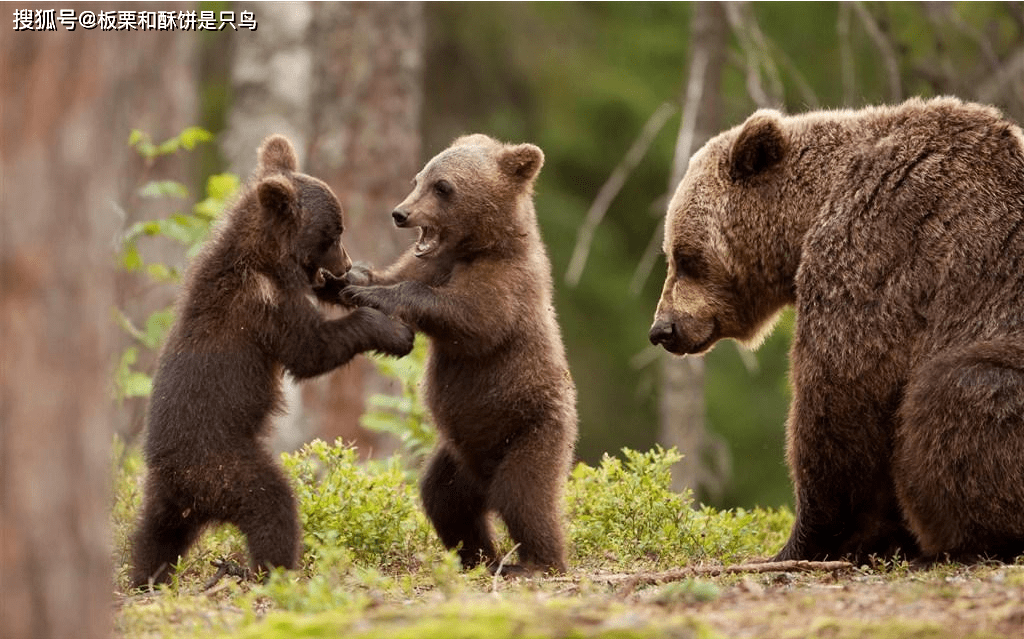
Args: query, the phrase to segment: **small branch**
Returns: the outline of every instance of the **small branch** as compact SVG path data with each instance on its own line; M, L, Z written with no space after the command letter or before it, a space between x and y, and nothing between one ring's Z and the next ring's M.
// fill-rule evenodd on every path
M203 585L203 591L208 591L214 587L223 577L228 576L239 578L243 580L248 580L252 579L252 574L249 569L241 566L229 559L219 559L211 561L211 565L217 567L216 573Z
M696 50L691 61L683 107L680 129L674 151L669 188L669 199L675 191L684 174L690 157L693 152L697 115L702 97L709 58L708 53L701 47Z
M629 287L629 291L632 297L637 297L641 292L654 268L662 243L664 228L664 217L662 217L634 271Z
M726 15L731 28L736 36L745 55L746 83L748 94L759 108L772 106L771 102L763 87L756 55L742 26L742 19L739 15L739 9L735 2L726 2L724 6Z
M497 593L499 580L503 573L503 570L520 545L517 543L503 556L494 572L492 580L492 593Z
M1016 84L1019 89L1022 84L1021 78L1024 74L1024 49L1017 49L1000 67L991 77L979 86L975 96L977 100L984 103L994 103L1008 85Z
M811 109L821 109L821 104L812 86L789 55L780 47L766 36L762 36L765 40L765 45L770 51L774 52L774 56L779 58L783 66L792 78L796 85L807 107Z
M789 561L748 563L728 566L698 566L659 572L637 573L621 573L588 576L589 580L596 583L610 584L628 584L632 587L677 581L694 577L711 577L729 574L754 574L784 572L832 572L850 570L855 567L852 563L844 561L814 561L794 560ZM578 577L554 577L550 581L576 581Z
M860 1L851 3L851 7L863 24L868 35L874 43L881 56L888 75L890 96L894 102L902 99L902 89L898 58L892 44L872 15Z
M572 257L565 277L568 284L573 287L578 285L588 257L595 233L612 202L624 185L628 177L645 155L654 139L674 112L676 108L669 103L663 103L649 118L635 141L598 193L577 233L577 238Z
M725 14L730 27L744 52L746 58L747 86L749 95L760 108L770 107L777 108L782 105L783 93L782 81L765 37L758 27L756 20L750 17L749 2L729 2L724 4ZM771 88L766 90L762 83L762 68Z
M843 2L839 4L836 28L839 47L840 69L842 80L844 105L852 108L855 97L855 65L850 38L850 3Z

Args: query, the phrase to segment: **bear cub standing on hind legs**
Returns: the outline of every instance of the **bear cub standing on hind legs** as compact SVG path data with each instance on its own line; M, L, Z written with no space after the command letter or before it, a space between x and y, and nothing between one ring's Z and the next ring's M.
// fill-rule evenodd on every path
M392 213L397 227L418 227L420 238L394 265L380 273L354 268L341 295L345 300L363 306L371 306L411 324L431 338L424 383L425 399L441 435L420 484L424 509L447 548L457 548L465 568L484 562L494 570L500 561L487 515L498 512L518 548L520 564L510 572L567 570L562 511L565 482L570 471L577 428L575 394L553 306L550 264L539 231L533 201L533 184L544 160L541 150L532 144L507 145L480 134L461 137L426 165L413 181L414 190Z
M782 305L796 305L796 328L791 354L792 401L787 428L788 459L796 494L796 518L790 538L776 559L814 559L901 555L905 557L972 559L987 556L1011 559L1024 549L1024 133L993 108L941 98L886 107L785 116L770 110L756 112L745 123L714 138L695 154L668 208L665 239L668 273L649 338L675 354L700 354L725 336L756 343Z
M282 136L270 136L261 145L254 186L248 187L193 266L178 308L177 320L160 356L149 406L145 454L148 470L142 514L133 538L133 584L137 587L168 581L171 568L209 522L235 523L246 538L254 568L261 572L273 567L296 568L300 558L300 528L294 496L282 472L261 441L271 416L282 404L280 384L283 370L300 380L326 373L368 349L402 357L412 349L413 333L408 327L371 308L361 308L339 319L327 320L307 296L314 293L328 302L325 283L343 275L352 265L340 240L343 229L342 209L329 187L320 180L297 172L297 161L291 144Z

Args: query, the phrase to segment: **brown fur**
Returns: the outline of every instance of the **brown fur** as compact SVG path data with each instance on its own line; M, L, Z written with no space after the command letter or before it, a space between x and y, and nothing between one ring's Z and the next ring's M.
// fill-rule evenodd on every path
M789 465L796 490L797 516L793 532L777 559L820 559L896 552L927 557L1011 557L1024 551L1024 264L1024 135L995 109L944 98L855 111L817 112L788 117L760 110L743 125L717 136L695 155L669 207L664 248L670 267L650 338L676 354L704 352L724 336L756 344L781 306L795 304L798 318L791 356L794 395L787 427Z
M412 324L431 338L424 388L426 402L439 429L440 441L421 481L421 493L426 511L447 548L458 548L464 566L473 566L482 560L493 567L499 559L486 515L496 510L519 546L520 569L566 570L566 556L562 518L563 495L576 435L575 393L553 307L550 264L539 233L531 188L544 159L540 149L530 144L506 145L480 134L459 138L417 174L412 193L392 213L398 226L420 228L420 240L392 266L381 273L354 270L349 279L369 286L349 286L343 295L354 303L371 306Z
M280 381L283 370L300 380L328 372L368 349L402 356L412 350L412 331L373 309L360 309L338 320L326 320L308 297L326 277L344 275L351 263L340 241L343 225L341 207L326 183L296 172L295 154L285 137L273 136L262 144L255 183L247 189L194 264L178 308L177 319L159 360L149 407L145 453L148 469L143 510L133 540L133 584L137 586L168 581L171 566L182 556L208 522L235 523L246 537L255 568L265 570L275 566L297 567L300 551L300 530L293 493L280 469L261 442L271 414L281 407Z

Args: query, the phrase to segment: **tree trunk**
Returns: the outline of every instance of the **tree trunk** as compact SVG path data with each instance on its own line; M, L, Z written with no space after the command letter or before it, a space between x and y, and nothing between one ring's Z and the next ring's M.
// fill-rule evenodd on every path
M393 260L412 237L395 231L388 213L404 196L420 162L419 115L422 101L423 17L420 3L259 4L257 18L276 27L237 37L232 80L235 94L224 147L233 167L245 176L255 164L255 150L263 136L279 131L293 140L300 158L300 169L327 182L340 198L347 226L342 240L353 259L383 265ZM376 434L365 432L358 423L367 393L388 387L365 358L357 358L347 367L289 390L289 416L278 423L275 447L287 450L314 436L355 442L367 453L385 446Z
M684 174L690 155L720 129L721 79L728 43L728 26L722 5L714 2L698 2L693 5L689 68L682 98L683 115L672 168L669 191L673 193ZM667 447L674 445L685 458L673 468L673 486L677 491L687 487L705 494L714 492L719 484L705 460L712 441L704 424L704 364L701 358L692 357L680 358L662 352L659 397L659 441Z
M112 433L111 356L115 341L111 310L114 303L114 240L119 224L115 203L125 202L137 159L126 143L131 126L171 117L168 110L176 102L162 92L174 74L189 73L165 63L184 39L178 33L67 31L58 22L56 31L13 31L9 21L0 43L0 349L0 635L7 639L88 638L108 636L111 626L111 555L109 525L109 453Z
M396 231L389 212L409 193L411 179L419 169L421 151L419 121L423 95L422 80L424 40L423 11L420 3L317 3L312 40L317 51L316 76L322 80L315 89L312 140L308 163L309 171L329 183L338 194L346 214L345 244L352 258L380 266L391 263L412 240L407 231ZM319 435L329 441L339 437L360 442L364 454L381 453L394 444L361 428L358 422L368 393L398 392L398 388L380 376L367 358L357 358L349 366L303 387L303 408Z

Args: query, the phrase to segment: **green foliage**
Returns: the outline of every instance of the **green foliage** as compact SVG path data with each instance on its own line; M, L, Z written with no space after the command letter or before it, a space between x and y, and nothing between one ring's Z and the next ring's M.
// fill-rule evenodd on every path
M695 511L691 492L677 493L672 491L670 467L682 458L674 449L657 448L646 453L623 448L624 459L605 455L597 468L580 463L573 472L567 491L569 526L576 560L586 566L594 562L648 564L659 567L680 566L696 561L736 562L751 556L772 554L783 544L793 519L788 511L760 509L720 511L707 505Z
M282 463L295 489L304 533L304 568L300 576L286 573L272 577L264 595L270 596L291 610L303 606L319 609L341 601L339 593L352 578L364 584L373 576L420 575L420 579L444 589L456 573L453 553L445 553L420 505L415 479L408 475L400 456L384 461L361 462L354 447L315 440L293 454L282 454ZM623 449L624 459L606 456L597 468L581 463L574 469L567 486L567 517L572 569L591 569L610 566L622 569L639 566L676 567L699 561L732 562L778 550L793 519L787 511L753 510L718 511L710 507L694 510L690 495L671 492L669 467L679 459L678 452L658 449L646 452ZM142 465L138 450L115 443L115 502L112 510L118 551L126 554L127 536L139 506ZM209 531L185 559L185 574L209 573L208 560L227 555L245 561L244 539L230 526L216 526ZM305 595L287 594L298 587Z
M371 566L390 571L407 570L416 564L416 554L430 551L434 532L417 504L416 486L408 481L400 459L394 456L387 461L359 463L357 450L337 442L334 446L316 439L294 454L283 454L284 467L292 477L300 505L300 517L305 535L308 561L315 563L339 558L332 549L340 547L347 549L347 557L342 559L356 565Z
M211 133L200 127L193 126L185 129L178 135L158 144L154 144L148 134L137 129L131 131L128 142L130 146L134 147L141 156L147 160L151 160L164 155L171 155L183 148L191 151L200 143L211 141L213 137Z
M420 400L418 390L423 374L427 348L426 339L418 334L413 351L403 358L370 356L380 375L395 381L400 387L401 395L373 394L368 398L366 411L360 418L360 424L369 430L393 435L401 441L403 455L411 467L417 467L436 442L437 436L428 412Z
M171 584L158 597L126 599L116 621L120 636L185 637L224 631L262 636L616 636L658 636L657 626L610 607L606 597L599 615L587 601L564 597L566 582L551 581L558 593L554 598L539 591L519 605L495 596L504 589L522 589L520 582L492 578L483 567L463 573L455 553L445 551L421 510L415 484L398 457L382 462L362 462L352 447L315 441L294 454L282 455L282 463L296 491L304 534L305 552L301 571L274 571L264 585L225 579L212 591L203 593L203 586L213 573L210 561L224 556L244 564L247 560L244 538L230 525L212 526L182 560ZM689 496L671 493L668 469L679 457L676 452L657 449L649 452L623 451L623 459L606 457L596 469L580 463L568 482L570 577L586 580L591 571L635 572L652 567L675 568L699 563L729 563L776 551L793 517L786 512L693 510ZM115 439L113 520L116 584L124 592L128 581L128 539L141 502L142 459L137 449ZM661 606L692 605L716 599L721 587L706 580L690 580L656 590L650 602ZM543 580L526 589L548 588Z
M718 598L722 590L714 583L709 581L697 579L686 579L670 583L660 589L653 599L654 602L664 605L683 603L696 603L712 601Z
M224 210L240 187L240 180L235 174L225 173L208 176L204 199L194 204L188 213L175 212L161 218L136 222L124 231L117 261L119 268L129 273L139 273L155 285L177 286L182 278L179 269L173 265L157 261L146 262L138 245L144 237L169 240L184 247L184 259L191 259L198 253L219 214ZM153 351L159 349L173 323L174 307L168 306L152 313L142 321L141 327L121 309L114 309L115 322L138 343L122 351L114 377L114 395L119 402L127 398L148 396L152 386L151 375L135 367L140 355L140 347ZM199 144L212 140L212 134L199 127L189 127L177 136L155 145L146 133L133 129L128 143L136 149L148 167L158 158L174 154L183 149L191 151ZM172 180L153 180L143 184L136 190L138 197L154 199L188 200L189 192L185 184Z
M122 354L115 370L115 385L119 399L138 397L148 397L152 390L152 377L133 369L138 357L138 346L132 346L125 349Z
M689 545L684 533L693 515L690 493L678 494L671 491L670 466L682 458L674 448L667 451L659 448L645 453L623 448L624 461L606 454L597 468L581 463L573 471L567 494L567 507L575 556L581 559L612 555L615 561L655 561L664 556L674 557L684 552Z

